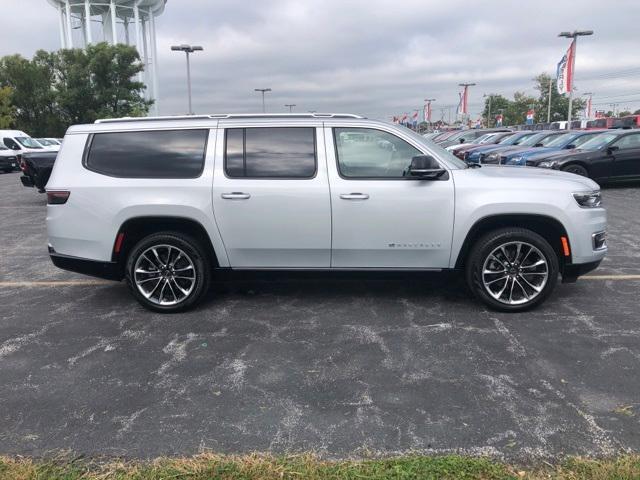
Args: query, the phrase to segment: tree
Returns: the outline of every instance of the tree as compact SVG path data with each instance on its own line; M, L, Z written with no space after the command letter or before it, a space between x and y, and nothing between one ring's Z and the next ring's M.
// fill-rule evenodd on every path
M535 85L535 89L539 91L539 96L536 102L536 109L535 121L543 123L547 121L547 115L549 103L549 85L551 81L551 121L562 120L567 120L569 99L567 95L559 95L554 81L547 73L543 73L534 78ZM585 108L586 102L583 98L573 98L572 105L572 118L578 117L579 112Z
M55 113L54 105L55 103L53 86L55 77L49 56L46 52L39 51L31 61L26 59L19 55L6 56L0 60L0 87L8 87L12 90L11 100L15 113L15 127L22 130L44 136L54 136L60 132L60 122Z
M0 87L0 129L6 129L11 128L15 119L15 109L11 103L12 91L11 87L5 86L7 87Z
M15 113L15 127L34 135L60 137L69 125L79 123L92 123L98 118L109 118L125 116L145 116L153 102L143 99L144 84L135 78L144 70L139 55L134 47L120 44L113 46L103 43L88 46L85 50L78 49L62 50L55 52L37 51L32 61L17 55L0 58L0 87L11 87L11 100Z

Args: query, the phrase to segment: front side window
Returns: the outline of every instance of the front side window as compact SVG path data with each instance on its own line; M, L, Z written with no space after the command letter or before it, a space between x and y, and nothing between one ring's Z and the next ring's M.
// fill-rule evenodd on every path
M207 128L197 130L173 130L97 133L92 136L84 165L90 170L110 176L125 178L197 178L203 171L208 132Z
M635 149L640 148L640 134L630 134L632 135L627 135L623 137L619 140L614 143L613 146L618 146L620 150L629 149Z
M225 140L225 174L231 178L311 178L315 176L316 168L315 127L258 127L256 128L236 128L226 129Z
M402 178L406 176L413 157L423 154L421 152L403 140L389 133L380 130L361 128L334 128L334 133L338 165L341 175L348 178Z

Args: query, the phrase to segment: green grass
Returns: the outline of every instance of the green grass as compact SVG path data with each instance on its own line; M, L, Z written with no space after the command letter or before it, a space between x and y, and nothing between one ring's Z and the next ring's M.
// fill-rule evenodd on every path
M217 479L228 480L345 479L349 480L460 479L504 480L509 479L542 480L554 479L563 480L640 480L640 456L625 456L603 460L572 458L556 465L547 464L526 468L502 463L486 458L455 456L408 456L395 458L354 461L325 461L311 455L276 457L262 455L230 456L204 454L193 457L158 459L150 462L100 461L74 460L66 458L43 460L0 457L0 480L191 480Z

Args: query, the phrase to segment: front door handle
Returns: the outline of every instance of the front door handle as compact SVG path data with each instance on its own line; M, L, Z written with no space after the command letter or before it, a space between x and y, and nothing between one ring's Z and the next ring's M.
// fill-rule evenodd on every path
M352 193L348 194L341 194L340 197L341 199L350 200L365 200L369 199L369 195L368 194L360 193Z
M224 199L239 200L243 200L248 199L252 196L250 194L241 192L233 192L229 193L224 193L220 196Z

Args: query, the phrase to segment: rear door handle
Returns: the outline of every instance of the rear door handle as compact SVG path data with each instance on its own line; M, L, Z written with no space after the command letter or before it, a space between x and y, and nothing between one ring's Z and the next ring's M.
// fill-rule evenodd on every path
M360 193L352 193L348 194L341 194L340 197L341 199L350 200L365 200L369 199L369 195L368 194Z
M220 196L224 199L239 200L243 200L248 199L252 196L250 194L241 192L233 192L229 193L224 193Z

